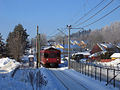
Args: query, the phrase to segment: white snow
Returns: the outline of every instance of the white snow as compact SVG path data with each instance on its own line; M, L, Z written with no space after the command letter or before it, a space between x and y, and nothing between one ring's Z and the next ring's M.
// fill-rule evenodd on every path
M110 62L98 62L98 64L100 64L110 66L118 66L120 63L120 59L116 59Z
M78 52L71 55L73 55L82 54L86 56L89 56L90 54L90 52Z
M120 53L115 53L111 55L111 58L120 58Z
M34 55L30 55L27 57L31 58L35 56Z
M5 58L1 58L0 61L0 73L8 73L12 71L17 67L21 64L20 63L15 61L14 59Z
M29 89L27 90L32 90L32 87L29 81L28 80L28 76L30 71L33 71L31 72L36 73L39 69L44 76L46 81L48 81L46 86L43 85L41 89L39 90L66 90L66 89L62 83L60 82L50 70L42 67L43 68L35 69L21 69L17 70L13 78L10 76L5 75L4 77L3 73L0 73L0 90L24 90ZM62 67L62 66L61 64L61 68L56 68L58 69L54 68L53 70L58 72L61 71L65 73L73 78L77 81L79 81L79 83L87 88L89 89L87 90L118 90L117 88L109 87L110 86L105 86L106 83L102 82L101 84L99 81L95 80L92 78L86 76L80 73L75 71L75 70L68 69L68 67ZM4 69L1 67L6 67L7 69L12 70L11 67L19 65L20 64L16 64L17 62L15 60L7 58L2 58L4 59L0 59L0 64L1 68L0 69ZM65 82L70 83L74 81L70 80L68 81L70 82L65 81ZM66 63L68 61L64 61L62 64ZM11 63L10 66L7 64ZM76 85L74 86L72 87L74 87L78 86ZM4 74L8 74L10 73L6 73ZM78 89L81 90L81 88Z
M89 90L117 90L117 87L116 89L114 88L105 86L105 84L106 83L95 80L94 79L84 75L80 73L75 71L76 70L71 70L65 69L64 72L69 75L70 75L72 79L72 76L76 81L80 81L82 85L83 85Z

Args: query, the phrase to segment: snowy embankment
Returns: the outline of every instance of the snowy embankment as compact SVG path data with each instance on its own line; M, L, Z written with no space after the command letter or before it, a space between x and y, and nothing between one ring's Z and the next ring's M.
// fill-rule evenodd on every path
M67 77L74 79L74 83L71 79L68 81L65 79L63 79L63 81L68 83L68 85L73 83L76 85L72 87L78 86L79 90L82 90L79 85L75 84L77 83L81 84L81 85L86 87L87 89L88 90L97 90L95 89L102 90L117 90L116 88L108 87L105 86L106 83L102 82L101 84L99 81L94 81L96 80L92 79L91 78L81 74L81 73L74 71L76 70L66 69L68 68L64 66L66 61L64 63L63 61L60 68L51 68L51 70L44 68L34 69L36 68L28 68L18 69L15 74L14 77L12 77L9 75L5 76L0 73L0 90L27 90L25 89L32 90L34 89L39 90L66 90L66 89L62 83L60 81L55 75L54 72L56 72L62 77ZM5 57L3 62L2 59L0 64L1 66L0 70L2 68L8 69L9 72L19 65L20 64L11 59L6 58L5 60ZM5 74L7 74L6 72Z
M119 65L120 63L120 59L116 59L110 62L97 62L97 64L101 64L105 66L111 66L118 67L116 66L120 67Z
M9 73L19 66L20 64L21 63L17 62L13 59L5 58L1 58L0 61L0 73Z

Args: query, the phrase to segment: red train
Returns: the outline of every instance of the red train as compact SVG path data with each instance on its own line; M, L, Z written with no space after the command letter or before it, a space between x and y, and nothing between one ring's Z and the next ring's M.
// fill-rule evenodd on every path
M57 67L59 66L57 65L61 63L61 51L52 47L50 47L46 49L40 51L41 59L41 63L42 65L48 67L46 66Z

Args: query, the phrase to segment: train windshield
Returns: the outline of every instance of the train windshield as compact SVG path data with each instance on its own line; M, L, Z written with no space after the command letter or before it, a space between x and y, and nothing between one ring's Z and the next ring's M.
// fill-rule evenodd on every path
M46 58L59 58L60 57L60 53L45 53L44 56Z

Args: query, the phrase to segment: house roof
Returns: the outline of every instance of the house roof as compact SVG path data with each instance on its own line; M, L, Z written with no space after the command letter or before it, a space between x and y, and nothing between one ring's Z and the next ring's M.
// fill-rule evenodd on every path
M34 55L30 55L27 57L31 58L35 56Z
M120 53L115 53L110 56L112 58L120 58Z
M93 48L91 52L92 54L97 52L104 51L104 52L110 50L108 51L112 50L113 50L113 51L118 53L119 52L118 48L114 45L110 43L97 43Z
M109 43L101 43L100 45L106 48L112 48L113 46L113 44Z
M88 55L89 57L90 53L91 52L78 52L73 54L75 54L75 55L79 54Z
M105 51L102 51L94 53L89 56L90 58L95 57L97 57L101 55L101 54L105 54L107 52Z
M106 51L106 50L103 45L97 43L97 44L100 48L102 51Z

